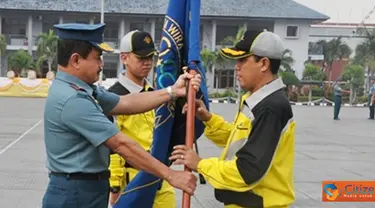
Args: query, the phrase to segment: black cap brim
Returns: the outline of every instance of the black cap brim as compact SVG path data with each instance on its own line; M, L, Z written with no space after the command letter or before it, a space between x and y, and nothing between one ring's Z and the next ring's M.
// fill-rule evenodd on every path
M136 51L133 51L133 53L139 57L143 58L146 57L154 56L154 55L158 54L158 51L156 49L150 48L145 49Z
M252 53L247 52L243 50L241 50L235 47L230 47L232 48L224 48L220 49L220 54L224 57L230 59L239 59L244 58L252 55L250 54Z

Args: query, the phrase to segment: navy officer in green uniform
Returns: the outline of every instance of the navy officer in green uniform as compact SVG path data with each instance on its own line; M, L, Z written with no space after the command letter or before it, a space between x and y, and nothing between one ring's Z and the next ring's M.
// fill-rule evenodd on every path
M85 24L61 24L54 27L58 30L58 53L57 57L58 71L51 87L45 104L44 119L44 133L47 161L47 167L49 171L49 183L43 199L43 208L104 208L108 206L109 186L109 178L110 174L108 170L110 153L110 149L125 158L132 166L155 175L177 188L192 194L196 187L196 177L190 172L172 170L146 152L138 143L121 133L117 127L108 120L106 116L122 114L135 114L149 111L170 100L186 95L186 80L190 79L197 90L201 81L200 76L194 77L186 73L180 76L174 85L161 90L150 92L133 94L125 96L119 96L93 84L98 81L100 72L103 66L102 51L114 51L111 47L103 42L104 24L91 25Z
M370 109L369 114L369 118L367 119L374 120L375 112L375 106L373 100L374 102L375 82L375 77L372 77L371 80L371 84L372 84L369 91L368 97L368 101L369 111Z
M336 81L334 84L334 120L340 120L338 116L341 108L342 96L342 92L349 93L350 93L350 91L344 90L340 87L338 82Z

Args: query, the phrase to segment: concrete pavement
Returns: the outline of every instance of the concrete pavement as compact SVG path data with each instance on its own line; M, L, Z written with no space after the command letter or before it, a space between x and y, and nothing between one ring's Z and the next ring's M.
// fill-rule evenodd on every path
M367 120L368 114L368 108L341 108L341 121L332 121L333 107L325 107L293 106L295 117L297 122L296 143L295 178L297 192L296 193L297 200L294 206L299 208L336 207L375 207L375 203L321 203L321 180L374 180L375 164L375 121ZM18 98L0 98L0 208L17 207L37 208L41 206L41 202L48 180L45 164L45 158L43 138L43 115L44 99ZM195 195L192 199L192 208L208 207L223 207L223 205L217 202L213 195L213 189L208 185L200 185ZM211 104L212 112L218 112L228 120L232 121L237 108L237 104ZM202 138L199 143L199 149L202 157L218 156L221 150L206 139ZM177 190L178 202L178 207L180 207L182 193Z

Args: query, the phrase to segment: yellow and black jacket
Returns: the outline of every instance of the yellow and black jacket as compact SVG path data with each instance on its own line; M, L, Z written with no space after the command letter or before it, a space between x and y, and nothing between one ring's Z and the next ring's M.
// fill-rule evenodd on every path
M295 195L293 175L295 132L295 124L291 107L283 89L284 85L280 79L276 79L251 95L247 94L243 96L242 101L238 112L233 123L226 122L222 117L213 114L212 118L206 122L205 135L217 145L224 148L220 158L214 158L202 159L198 165L198 170L215 189L215 198L227 207L265 208L288 208L295 200Z
M154 110L152 110L147 112L139 114L133 115L120 115L113 117L108 118L117 125L121 132L138 142L146 151L149 151L152 143L155 114ZM125 185L129 183L129 176L125 175L129 173L124 168L131 167L120 155L116 154L110 154L110 165L109 169L111 173L110 181L111 191L115 192L123 190ZM107 90L114 93L121 95L125 95L131 93L140 93L145 91L149 91L153 90L148 82L143 88L137 85L125 76L120 76L118 81Z

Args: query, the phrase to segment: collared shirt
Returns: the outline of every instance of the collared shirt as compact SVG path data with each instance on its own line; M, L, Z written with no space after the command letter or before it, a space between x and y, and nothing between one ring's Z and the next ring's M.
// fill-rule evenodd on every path
M153 134L155 118L155 114L154 110L150 110L150 111L138 114L132 115L119 115L114 118L115 122L117 126L123 133L136 141L146 150L149 150L151 146L153 138ZM107 90L120 95L124 95L126 93L126 89L130 93L139 93L153 90L150 83L145 79L145 83L144 87L137 84L125 76L120 76L117 82Z
M47 157L47 167L50 171L68 173L80 172L89 173L95 173L104 171L108 169L109 161L109 150L103 143L119 132L118 128L109 121L105 115L115 107L119 101L119 96L108 92L102 88L97 87L93 85L89 85L76 77L64 72L60 71L56 74L56 78L50 88L48 96L46 101L44 115L44 135Z
M372 96L375 90L375 84L373 84L370 89L369 92L369 96Z
M205 136L219 146L224 148L220 158L212 158L202 159L198 165L198 170L215 189L215 198L225 204L231 204L235 207L287 207L295 201L295 194L293 176L294 147L295 123L291 106L284 90L285 85L279 77L251 94L248 93L242 97L244 101L240 105L240 109L235 118L233 123L226 122L223 118L217 115L213 114L210 120L205 123Z
M342 89L339 85L339 84L336 83L334 86L334 95L337 96L341 96L341 93Z
M144 78L145 84L145 86L143 87L137 84L131 80L125 75L121 75L118 80L119 83L124 87L131 93L138 93L142 91L149 91L147 90L152 89L151 85L146 78L145 80Z

